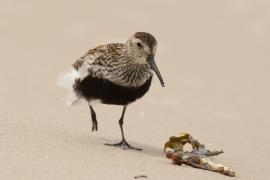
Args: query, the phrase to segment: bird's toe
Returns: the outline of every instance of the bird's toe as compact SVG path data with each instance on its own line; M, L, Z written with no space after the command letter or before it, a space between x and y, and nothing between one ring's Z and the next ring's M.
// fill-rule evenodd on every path
M107 143L104 145L119 147L123 149L124 150L125 150L131 149L140 151L143 149L135 147L130 145L124 140L121 141L121 142L113 144Z

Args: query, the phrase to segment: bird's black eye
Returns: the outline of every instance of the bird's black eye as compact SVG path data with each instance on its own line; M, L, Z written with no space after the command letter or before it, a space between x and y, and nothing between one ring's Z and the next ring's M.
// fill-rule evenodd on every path
M140 49L142 46L143 45L139 42L137 42L137 45Z

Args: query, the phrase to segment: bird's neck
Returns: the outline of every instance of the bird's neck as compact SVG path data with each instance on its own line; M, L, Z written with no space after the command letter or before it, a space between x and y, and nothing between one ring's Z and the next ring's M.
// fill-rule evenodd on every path
M128 54L124 54L126 55L123 55L121 61L122 61L121 65L122 66L118 68L122 70L120 71L118 71L117 78L117 84L121 85L126 86L138 87L143 85L152 75L149 65L145 63L138 63L132 56L128 56Z

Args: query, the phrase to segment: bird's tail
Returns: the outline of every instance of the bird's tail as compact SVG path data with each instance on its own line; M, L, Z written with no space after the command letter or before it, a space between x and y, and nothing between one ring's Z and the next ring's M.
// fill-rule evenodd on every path
M60 75L57 80L57 84L60 86L69 90L69 93L65 100L68 105L73 105L79 101L80 100L80 96L79 98L74 91L73 86L75 82L75 79L79 77L79 72L72 68L70 72Z

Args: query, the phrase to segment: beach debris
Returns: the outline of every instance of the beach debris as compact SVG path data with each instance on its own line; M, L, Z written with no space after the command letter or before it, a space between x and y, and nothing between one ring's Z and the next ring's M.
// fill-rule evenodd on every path
M181 133L179 137L174 136L170 137L168 142L165 143L164 148L164 154L165 152L167 158L172 159L173 163L179 165L185 164L186 165L196 168L212 171L220 173L224 175L230 176L233 177L235 176L235 172L231 168L224 166L221 164L214 163L209 157L218 155L224 152L222 151L224 150L217 151L213 151L206 149L204 145L202 144L197 140L193 138L190 134L186 133ZM192 150L190 151L186 151L185 152L184 147L186 144L190 144L192 146Z
M136 179L143 178L149 178L145 175L138 175L133 177Z

